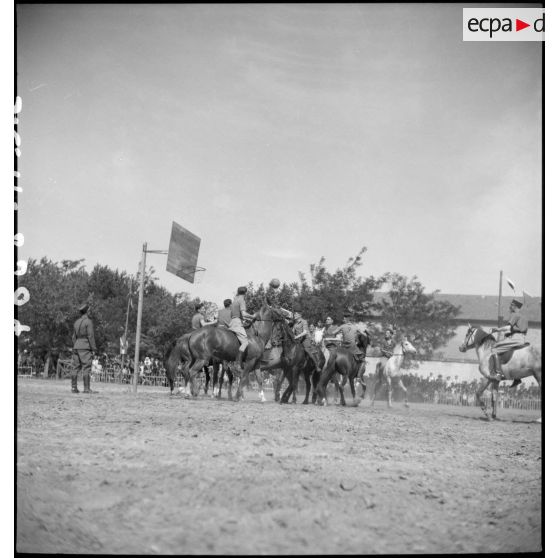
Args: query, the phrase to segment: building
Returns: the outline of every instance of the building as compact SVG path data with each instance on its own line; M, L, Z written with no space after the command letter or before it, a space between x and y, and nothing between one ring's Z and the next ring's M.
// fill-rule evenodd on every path
M498 326L498 296L490 295L465 295L436 293L436 299L446 301L459 308L460 312L455 320L456 334L444 347L440 347L432 360L421 362L418 369L412 369L422 377L437 377L441 374L445 378L449 377L453 381L470 381L480 378L475 351L461 353L458 348L464 341L469 325L480 326L487 330ZM509 304L515 298L525 303L521 311L527 318L529 322L529 329L526 339L530 343L541 346L542 342L542 297L513 297L506 296L501 298L501 311L504 324L509 316ZM373 357L367 357L368 364L367 369L374 370L378 359ZM537 382L532 378L524 380L526 385Z

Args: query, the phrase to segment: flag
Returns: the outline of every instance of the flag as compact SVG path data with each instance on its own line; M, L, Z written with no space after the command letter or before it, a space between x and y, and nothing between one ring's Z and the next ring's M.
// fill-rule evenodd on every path
M515 291L515 285L512 281L512 280L507 277L506 276L506 280L508 284L511 288L511 289Z
M128 342L125 337L126 336L122 336L121 338L120 336L120 354L126 354L128 349Z
M531 298L533 298L533 295L532 295L528 292L524 290L523 291L523 295L525 298L525 294L526 295Z

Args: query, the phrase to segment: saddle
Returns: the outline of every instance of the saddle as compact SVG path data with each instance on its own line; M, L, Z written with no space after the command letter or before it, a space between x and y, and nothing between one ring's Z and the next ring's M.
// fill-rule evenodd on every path
M502 353L494 353L491 355L489 360L491 373L497 372L498 370L497 364L495 359L499 359L500 365L504 365L508 363L511 359L515 351L521 349L528 347L531 344L527 342L520 345L513 347L506 351Z

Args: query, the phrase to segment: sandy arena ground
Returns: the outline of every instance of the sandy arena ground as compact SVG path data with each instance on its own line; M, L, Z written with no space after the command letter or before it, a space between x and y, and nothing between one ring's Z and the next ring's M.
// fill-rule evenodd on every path
M139 386L135 396L126 385L93 384L99 395L70 394L69 381L19 380L18 385L17 430L17 551L42 553L175 554L471 553L536 551L541 549L541 425L533 422L541 413L503 409L493 423L483 419L479 408L417 404L406 410L400 402L390 409L380 400L372 409L367 399L357 407L326 406L280 405L272 401L260 403L255 392L247 392L247 400L237 403L200 396L197 401L169 395L167 388Z

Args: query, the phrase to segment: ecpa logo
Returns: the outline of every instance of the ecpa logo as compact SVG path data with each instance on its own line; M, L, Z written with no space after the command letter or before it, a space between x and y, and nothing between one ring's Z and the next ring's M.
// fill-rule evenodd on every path
M544 34L545 14L543 8L463 8L463 41L544 41Z

